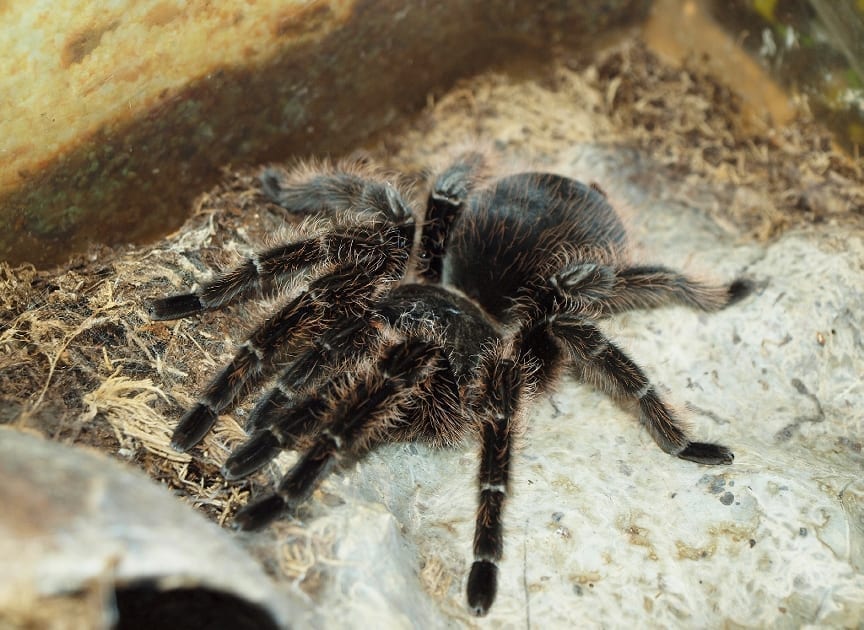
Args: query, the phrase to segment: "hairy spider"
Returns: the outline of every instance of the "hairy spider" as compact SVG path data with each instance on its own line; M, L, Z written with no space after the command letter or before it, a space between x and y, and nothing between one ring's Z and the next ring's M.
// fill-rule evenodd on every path
M664 452L702 464L729 464L734 456L725 446L691 441L678 419L640 367L600 331L596 321L623 311L677 304L709 312L720 309L748 295L752 285L742 278L722 287L705 284L663 266L627 265L625 229L601 190L558 175L528 172L493 179L487 159L476 152L461 155L433 181L422 220L415 217L406 192L388 182L384 173L363 162L285 172L269 168L260 176L264 194L290 213L323 216L306 237L261 252L192 293L153 300L148 311L155 321L180 318L264 295L288 292L286 302L242 343L230 363L208 384L197 404L183 416L173 435L173 447L184 452L199 442L222 413L274 371L280 370L275 386L254 407L246 425L251 437L228 458L222 470L227 479L240 479L265 465L285 448L304 452L274 491L249 503L235 515L242 529L254 529L296 509L340 457L359 456L381 442L422 439L441 445L454 444L469 433L479 439L479 502L473 546L474 559L467 582L467 601L474 614L485 615L496 596L498 564L503 552L502 513L507 494L514 429L531 397L553 385L564 370L639 408L641 422Z

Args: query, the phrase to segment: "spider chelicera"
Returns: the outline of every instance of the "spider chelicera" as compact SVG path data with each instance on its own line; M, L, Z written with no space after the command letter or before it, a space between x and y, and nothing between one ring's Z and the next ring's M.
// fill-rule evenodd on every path
M471 569L467 581L467 601L474 614L485 615L496 596L498 564L503 552L502 513L507 496L514 428L524 419L530 398L552 387L564 372L638 407L641 423L666 453L702 464L729 464L734 456L725 446L693 441L640 367L600 331L597 321L623 311L677 304L705 311L719 310L749 294L752 284L742 278L722 287L703 283L663 266L627 264L624 226L600 189L558 175L530 172L495 178L484 155L468 152L457 159L433 181L422 218L410 207L408 194L389 182L385 173L362 162L287 171L267 168L260 177L264 195L290 213L320 217L303 238L262 251L194 292L151 301L148 314L155 320L177 319L256 297L288 293L279 310L251 332L228 365L208 384L196 405L183 416L173 435L173 447L184 452L199 442L226 409L276 371L276 384L252 409L246 425L251 437L228 458L222 470L227 479L239 479L261 468L286 448L303 454L272 492L256 499L237 512L236 521L242 529L256 529L296 509L340 457L358 457L382 442L421 439L448 446L470 435L479 441L479 493Z

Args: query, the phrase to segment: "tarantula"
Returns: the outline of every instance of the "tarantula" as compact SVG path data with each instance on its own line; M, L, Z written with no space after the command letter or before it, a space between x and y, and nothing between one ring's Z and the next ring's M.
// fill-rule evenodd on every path
M479 440L479 503L466 596L473 613L485 615L497 594L497 564L503 552L502 513L507 495L514 430L532 396L553 386L564 371L638 407L641 422L664 452L702 464L730 464L734 455L723 445L691 441L680 421L639 366L598 329L597 321L623 311L675 304L715 312L749 294L752 283L742 278L722 287L699 282L666 267L625 264L626 240L622 222L600 189L558 175L535 172L492 178L488 158L474 152L461 155L433 181L422 218L415 215L406 192L389 182L384 173L362 162L287 172L267 168L260 177L264 195L291 214L324 216L307 236L261 252L192 293L156 299L148 307L153 320L170 320L224 307L238 301L287 292L285 303L250 335L175 428L172 445L183 452L200 442L222 413L274 371L279 371L276 384L253 408L246 424L251 437L226 460L222 472L229 481L245 477L288 448L304 453L272 492L247 504L234 518L242 529L256 529L293 510L305 500L338 458L360 455L381 442L422 439L441 445L453 444L469 434Z

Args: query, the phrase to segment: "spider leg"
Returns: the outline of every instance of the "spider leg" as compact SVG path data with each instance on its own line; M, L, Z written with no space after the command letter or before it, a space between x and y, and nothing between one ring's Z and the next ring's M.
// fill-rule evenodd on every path
M312 445L282 480L276 491L246 505L234 518L242 529L256 529L265 525L287 511L291 511L309 495L319 481L329 470L338 452L362 450L385 434L395 425L402 423L416 405L415 397L418 384L427 379L438 364L438 358L444 351L436 344L419 340L408 340L388 345L374 366L356 379L343 375L333 380L325 390L328 394L322 420L324 425L315 438Z
M577 315L562 314L549 321L550 332L563 343L576 363L583 368L583 377L616 396L636 402L640 410L642 422L658 445L666 452L683 459L705 464L729 464L735 458L728 448L715 444L690 441L680 421L660 397L656 389L638 365L613 343L591 322Z
M421 440L439 446L452 446L458 443L471 428L466 419L457 377L452 364L446 355L442 353L438 360L437 368L426 381L419 385L418 409L408 417L405 424L394 427L388 434L387 441L414 441Z
M233 451L222 467L222 474L228 480L240 479L258 470L274 459L282 451L295 447L301 439L316 435L325 419L331 400L329 388L325 388L322 393L311 393L304 399L291 405L276 417L272 417L268 425L259 429L245 442Z
M473 311L470 303L429 285L404 285L385 296L359 320L348 316L337 322L281 373L278 384L251 412L247 427L254 435L228 458L223 472L228 479L243 477L264 465L284 449L307 443L316 438L325 425L330 401L339 401L344 386L339 379L326 380L327 376L336 372L351 373L356 368L347 366L362 366L381 353L382 345L395 338L424 343L434 340L437 347L459 348L449 335L459 329L487 339L493 334ZM472 371L465 363L466 357L458 348L452 355L440 350L427 368L428 377L417 383L414 390L412 411L398 423L387 428L385 438L389 441L421 439L437 444L453 444L463 436L471 425L466 421L459 384ZM458 375L450 359L456 360Z
M537 292L535 299L543 312L551 310L559 310L553 307L555 302L561 303L566 310L581 312L596 306L598 302L604 302L613 290L616 284L616 270L612 266L594 262L575 262L549 277L547 284L554 295L546 297L541 287Z
M421 265L420 274L430 282L438 282L441 277L444 256L451 226L462 211L466 200L477 183L478 178L487 165L483 154L470 152L460 156L444 171L436 178L429 196L421 235L419 256Z
M280 374L276 385L256 404L246 422L246 429L251 433L270 426L298 400L323 380L331 370L345 366L353 357L367 355L377 339L378 329L366 321L375 315L369 313L362 319L347 317L333 323L331 328L323 332L321 336L312 340L312 345L298 355Z
M711 285L690 278L680 273L662 266L640 266L617 269L609 265L591 262L569 264L565 269L551 276L548 282L558 298L566 304L565 309L572 311L589 311L593 309L599 314L608 315L643 308L647 309L670 305L682 305L696 310L715 311L741 300L753 290L753 283L746 279L737 279L728 285Z
M693 309L705 311L714 311L722 309L743 299L753 291L753 282L747 279L740 278L727 285L710 285L690 278L680 273L662 266L637 266L617 270L614 286L609 297L603 301L604 311L611 314L641 308L654 308L667 305L682 305Z
M292 214L309 214L325 212L331 215L348 212L366 213L383 218L393 223L402 223L411 217L411 210L397 189L387 182L380 179L379 173L358 163L345 163L330 172L322 172L306 168L300 168L288 173L272 168L265 169L260 176L263 193L275 203Z
M312 282L308 290L294 299L254 331L228 364L207 386L196 404L181 419L172 436L172 446L179 451L185 451L198 443L214 424L220 412L227 408L243 393L257 384L264 375L265 370L281 350L282 342L291 335L308 338L322 333L335 318L350 314L359 316L365 313L383 283L381 277L356 264L343 267Z
M466 593L469 606L477 616L485 615L495 599L497 588L497 564L503 553L502 512L507 495L512 448L513 425L525 390L525 371L517 361L501 357L498 353L489 353L483 365L478 380L480 407L476 411L482 419L481 430L481 452L478 478L479 490L479 505L476 519L473 546L474 559L467 582Z
M180 294L154 300L148 305L148 314L152 320L172 320L223 307L231 303L252 298L271 292L294 273L313 265L344 264L346 260L364 259L373 267L378 266L384 275L401 273L406 263L413 234L413 227L397 226L383 227L371 224L343 228L341 231L278 246L252 256L234 269L207 283L196 293Z
M338 400L340 383L337 379L320 384L329 369L345 364L349 356L359 351L366 354L372 349L375 329L362 320L346 320L341 326L337 324L323 335L322 339L302 353L280 374L278 384L255 406L247 422L247 430L252 434L249 440L235 450L223 465L223 475L230 480L244 477L265 465L283 450L295 447L301 440L314 437L321 426L322 416L329 408L329 401Z
M377 354L387 338L439 340L440 331L447 329L441 307L452 302L436 304L433 295L421 293L408 299L397 289L359 320L348 317L337 323L281 373L278 383L253 410L247 423L247 429L255 434L226 460L223 472L228 479L244 477L269 462L278 452L314 438L321 429L321 419L328 408L328 401L337 400L342 386L338 380L321 383L329 373L352 371L346 364L361 365ZM465 420L457 376L447 354L439 351L427 378L417 384L414 396L416 405L404 421L390 427L385 435L388 441L421 439L436 444L453 444L463 436L469 425ZM415 310L422 294L425 298L426 309Z

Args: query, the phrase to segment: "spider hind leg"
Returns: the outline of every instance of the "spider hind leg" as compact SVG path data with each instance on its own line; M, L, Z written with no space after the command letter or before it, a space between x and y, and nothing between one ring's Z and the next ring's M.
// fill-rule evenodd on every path
M746 298L754 289L753 282L745 278L740 278L727 285L714 285L702 282L662 266L647 266L616 268L607 264L577 261L551 276L548 281L549 287L557 299L563 303L568 311L606 316L636 309L649 309L673 305L678 305L707 312L720 310Z
M300 167L288 173L272 168L265 169L259 177L263 192L270 200L290 213L304 215L324 212L330 215L349 212L377 215L393 223L403 223L411 219L413 213L400 192L388 182L386 176L376 170L358 161L341 163L325 172L310 167Z
M641 368L625 353L607 338L591 321L575 315L565 314L554 319L550 326L550 332L564 344L576 364L576 375L618 398L635 402L640 410L641 422L661 449L674 456L704 464L714 465L731 463L735 457L728 448L714 444L690 441L681 421L660 397L657 391Z

